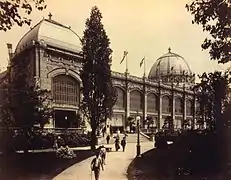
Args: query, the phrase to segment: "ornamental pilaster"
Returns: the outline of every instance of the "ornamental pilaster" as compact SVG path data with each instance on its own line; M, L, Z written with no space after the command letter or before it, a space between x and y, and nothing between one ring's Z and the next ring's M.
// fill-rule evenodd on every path
M143 80L143 106L142 104L143 108L143 123L146 119L147 115L147 94L146 79L144 75ZM143 124L144 126L144 123Z
M172 106L171 109L172 107L171 111L171 115L174 121L175 121L175 100L173 86L173 82L172 85L172 90L171 88L172 92L172 98L171 98L172 100L171 104L172 102Z
M196 121L196 111L197 107L196 98L195 90L194 92L193 103L193 114L192 125L192 129L195 129Z
M185 85L183 87L183 117L181 125L183 129L184 127L183 126L185 121L186 123L186 112L187 114L186 109L187 105L186 102L186 98Z
M160 130L163 125L162 116L162 94L160 85L160 81L159 83L158 92L159 90L158 95L158 106L159 104L158 111L157 126L158 132Z
M128 85L125 91L126 95L125 99L126 98L125 113L125 117L126 121L127 119L130 115L130 91Z

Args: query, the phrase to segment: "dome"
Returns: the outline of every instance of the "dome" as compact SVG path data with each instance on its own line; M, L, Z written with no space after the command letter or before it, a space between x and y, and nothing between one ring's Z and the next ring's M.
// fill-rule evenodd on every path
M161 78L163 81L163 78L161 77L172 76L177 76L188 75L188 76L192 75L192 72L189 66L183 57L175 53L172 53L170 48L169 47L169 52L165 54L156 60L156 61L153 65L149 73L148 79L157 79Z
M67 27L53 20L49 19L43 19L29 31L24 35L18 43L15 50L15 54L17 54L24 50L26 48L33 44L34 41L38 41L57 48L62 49L73 52L79 52L81 49L81 42L79 37L75 32L70 29L70 27Z

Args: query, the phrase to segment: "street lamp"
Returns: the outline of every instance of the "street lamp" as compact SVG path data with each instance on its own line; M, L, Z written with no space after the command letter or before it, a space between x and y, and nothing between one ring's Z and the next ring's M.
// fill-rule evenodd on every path
M137 156L140 156L140 116L138 116L136 117L137 123Z

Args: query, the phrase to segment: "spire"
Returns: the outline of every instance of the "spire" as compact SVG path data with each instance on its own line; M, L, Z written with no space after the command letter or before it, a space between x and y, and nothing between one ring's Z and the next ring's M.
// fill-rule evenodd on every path
M52 14L50 13L48 14L49 20L51 20Z
M169 46L168 50L170 54L171 52L171 48Z

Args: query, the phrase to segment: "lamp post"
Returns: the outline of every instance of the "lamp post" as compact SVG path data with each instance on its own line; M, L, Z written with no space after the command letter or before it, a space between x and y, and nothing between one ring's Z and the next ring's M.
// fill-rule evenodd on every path
M138 116L136 117L137 123L137 156L140 156L140 116Z

